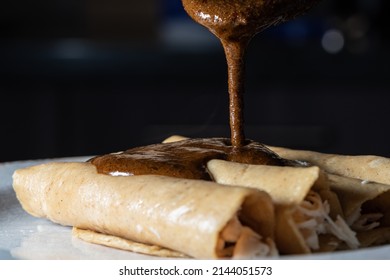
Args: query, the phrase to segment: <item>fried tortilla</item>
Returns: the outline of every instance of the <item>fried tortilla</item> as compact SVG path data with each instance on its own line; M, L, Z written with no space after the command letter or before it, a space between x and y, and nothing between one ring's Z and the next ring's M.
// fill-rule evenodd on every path
M342 206L346 221L350 227L358 233L359 240L364 247L388 243L390 239L390 185L364 181L352 178L328 174L331 189L338 195Z
M329 154L303 150L296 150L279 147L268 147L283 157L291 160L295 160L318 166L327 172L332 191L336 193L340 200L342 206L346 221L351 228L357 232L357 236L361 244L361 247L366 247L388 243L390 238L390 159L383 157L371 155L360 155L356 156Z
M196 258L204 259L213 258L248 258L268 256L278 254L272 241L274 230L274 207L270 196L262 191L241 187L231 187L207 181L182 179L158 175L120 176L116 177L97 173L95 166L88 163L50 163L17 170L13 176L13 187L23 208L32 215L46 218L57 223L100 234L109 235L142 244L156 246ZM142 253L153 253L151 248ZM96 235L89 240L97 240ZM95 242L103 244L100 240ZM132 247L120 245L119 247Z
M105 246L122 250L131 251L131 252L161 257L174 258L182 258L189 257L184 254L176 251L171 250L155 245L149 245L137 242L132 241L128 239L123 238L116 236L105 234L90 230L80 229L73 226L72 233L73 236L87 242Z
M308 163L319 167L325 171L332 174L348 177L355 178L366 181L371 181L390 185L390 159L384 157L369 155L350 156L346 155L326 154L312 151L288 149L286 148L269 146L269 148L283 158L291 160L296 160Z
M331 191L325 174L317 167L283 167L241 164L219 160L211 160L208 164L208 169L215 181L222 184L243 186L263 190L270 194L276 206L276 243L280 253L289 254L309 253L314 251L335 250L343 243L352 250L358 248L359 244L355 234L343 220L341 208L337 196ZM330 247L329 238L322 238L327 235L333 236Z

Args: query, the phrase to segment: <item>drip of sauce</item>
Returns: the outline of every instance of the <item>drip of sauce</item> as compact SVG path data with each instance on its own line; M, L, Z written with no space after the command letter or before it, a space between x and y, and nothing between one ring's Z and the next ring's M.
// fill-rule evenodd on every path
M293 18L305 12L320 0L182 0L184 8L189 15L198 23L206 27L220 39L225 51L226 58L228 66L228 78L229 100L231 138L233 147L241 147L245 142L243 108L244 80L245 56L245 50L251 39L255 35L268 27Z
M283 159L268 149L262 144L247 140L244 133L243 107L245 52L247 46L253 36L267 27L290 19L304 12L320 0L182 0L185 10L195 21L205 26L220 39L225 51L228 67L229 104L230 116L231 139L217 138L184 140L171 143L158 144L135 148L119 153L100 156L91 159L90 162L96 166L99 173L117 176L152 174L183 178L211 180L210 176L207 172L206 167L207 162L212 159L222 159L241 163L275 165L294 165L294 163Z

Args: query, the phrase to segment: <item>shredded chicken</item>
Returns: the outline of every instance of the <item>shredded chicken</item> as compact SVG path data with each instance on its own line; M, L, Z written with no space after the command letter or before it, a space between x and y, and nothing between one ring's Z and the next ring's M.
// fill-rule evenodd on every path
M351 226L352 229L358 232L371 230L379 226L380 224L379 220L383 217L383 213L371 213L367 214L361 214L359 217Z
M359 207L355 209L349 214L349 215L345 217L346 221L349 226L351 226L360 218L361 214L361 208Z
M330 209L329 205L327 201L323 202L319 194L311 190L303 202L297 207L293 215L295 221L305 240L307 245L313 250L317 250L320 246L319 242L318 235L330 233L346 243L348 247L355 249L359 247L359 242L354 231L353 232L346 222L339 215L334 222L329 215Z
M220 238L217 245L218 255L221 257L231 257L235 259L249 259L257 257L276 256L279 254L274 243L272 239L268 238L264 239L250 228L246 226L243 226L236 215L235 217L230 220L220 234Z
M346 221L347 223L351 228L357 232L367 231L375 228L379 226L380 226L380 224L379 220L383 217L383 213L370 213L362 214L361 211L362 211L361 207L357 207L347 218L346 216Z
M244 227L239 238L236 243L233 253L233 259L242 259L259 257L272 256L277 256L278 254L276 247L272 239L270 238L264 239L248 227Z

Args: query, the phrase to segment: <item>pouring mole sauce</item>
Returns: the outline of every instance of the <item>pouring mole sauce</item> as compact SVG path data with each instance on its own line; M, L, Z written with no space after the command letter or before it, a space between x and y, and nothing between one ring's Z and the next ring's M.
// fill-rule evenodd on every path
M305 12L320 0L182 0L184 8L189 15L197 22L206 27L219 38L224 48L228 67L228 81L231 139L219 138L191 139L168 143L157 144L133 148L123 152L94 157L89 161L96 166L99 173L115 176L126 176L148 174L162 175L182 178L211 180L205 166L210 159L222 159L241 163L275 165L289 165L293 163L283 159L268 149L263 144L245 139L244 130L243 109L245 50L252 37L268 27L291 19Z

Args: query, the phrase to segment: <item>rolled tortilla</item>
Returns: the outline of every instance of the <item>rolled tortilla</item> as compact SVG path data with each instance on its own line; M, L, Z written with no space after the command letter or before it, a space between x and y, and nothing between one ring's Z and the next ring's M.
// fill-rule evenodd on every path
M347 223L358 233L358 238L361 244L365 247L387 243L390 238L390 185L364 181L352 178L329 174L329 180L331 189L337 194L340 200Z
M213 180L221 184L236 185L254 188L261 189L270 194L276 204L289 205L294 204L298 204L304 199L311 189L320 178L320 170L317 166L305 168L266 166L264 165L255 165L243 164L221 160L212 160L208 162L207 167L212 176ZM319 184L318 187L325 188L325 186Z
M247 188L224 186L216 183L197 180L187 180L161 176L148 175L124 177L114 177L97 173L95 166L90 163L49 163L15 171L13 178L13 186L19 200L26 211L34 216L43 217L60 224L110 235L149 245L155 245L185 254L194 258L254 257L261 253L266 255L275 253L271 240L274 230L274 208L270 196L264 192ZM259 248L250 255L245 255L248 248Z
M281 253L292 254L308 253L313 251L337 249L339 243L332 247L327 244L321 244L321 240L318 235L333 235L340 241L345 242L349 248L356 248L360 245L354 233L343 220L341 209L337 196L330 191L326 175L317 167L284 167L257 165L242 164L220 160L210 160L206 166L216 182L229 185L238 185L263 190L269 193L276 205L276 231L275 235L277 246Z
M387 243L390 238L390 159L384 157L369 155L349 156L345 155L327 154L311 151L290 149L279 147L268 147L272 150L284 158L306 162L312 165L318 166L327 172L331 188L338 196L344 213L346 222L355 230L362 247L366 247L381 244Z
M283 158L291 160L296 160L310 163L310 164L318 166L325 171L332 174L354 178L360 179L366 181L372 181L384 184L390 184L390 159L384 157L369 155L350 156L346 155L326 154L312 151L300 150L295 150L286 148L267 146L273 151Z
M142 243L131 241L131 240L107 234L100 233L95 231L77 228L73 227L72 231L72 235L77 238L87 242L105 246L122 250L129 251L136 253L156 256L160 257L173 258L189 258L185 254L155 245L149 245Z

